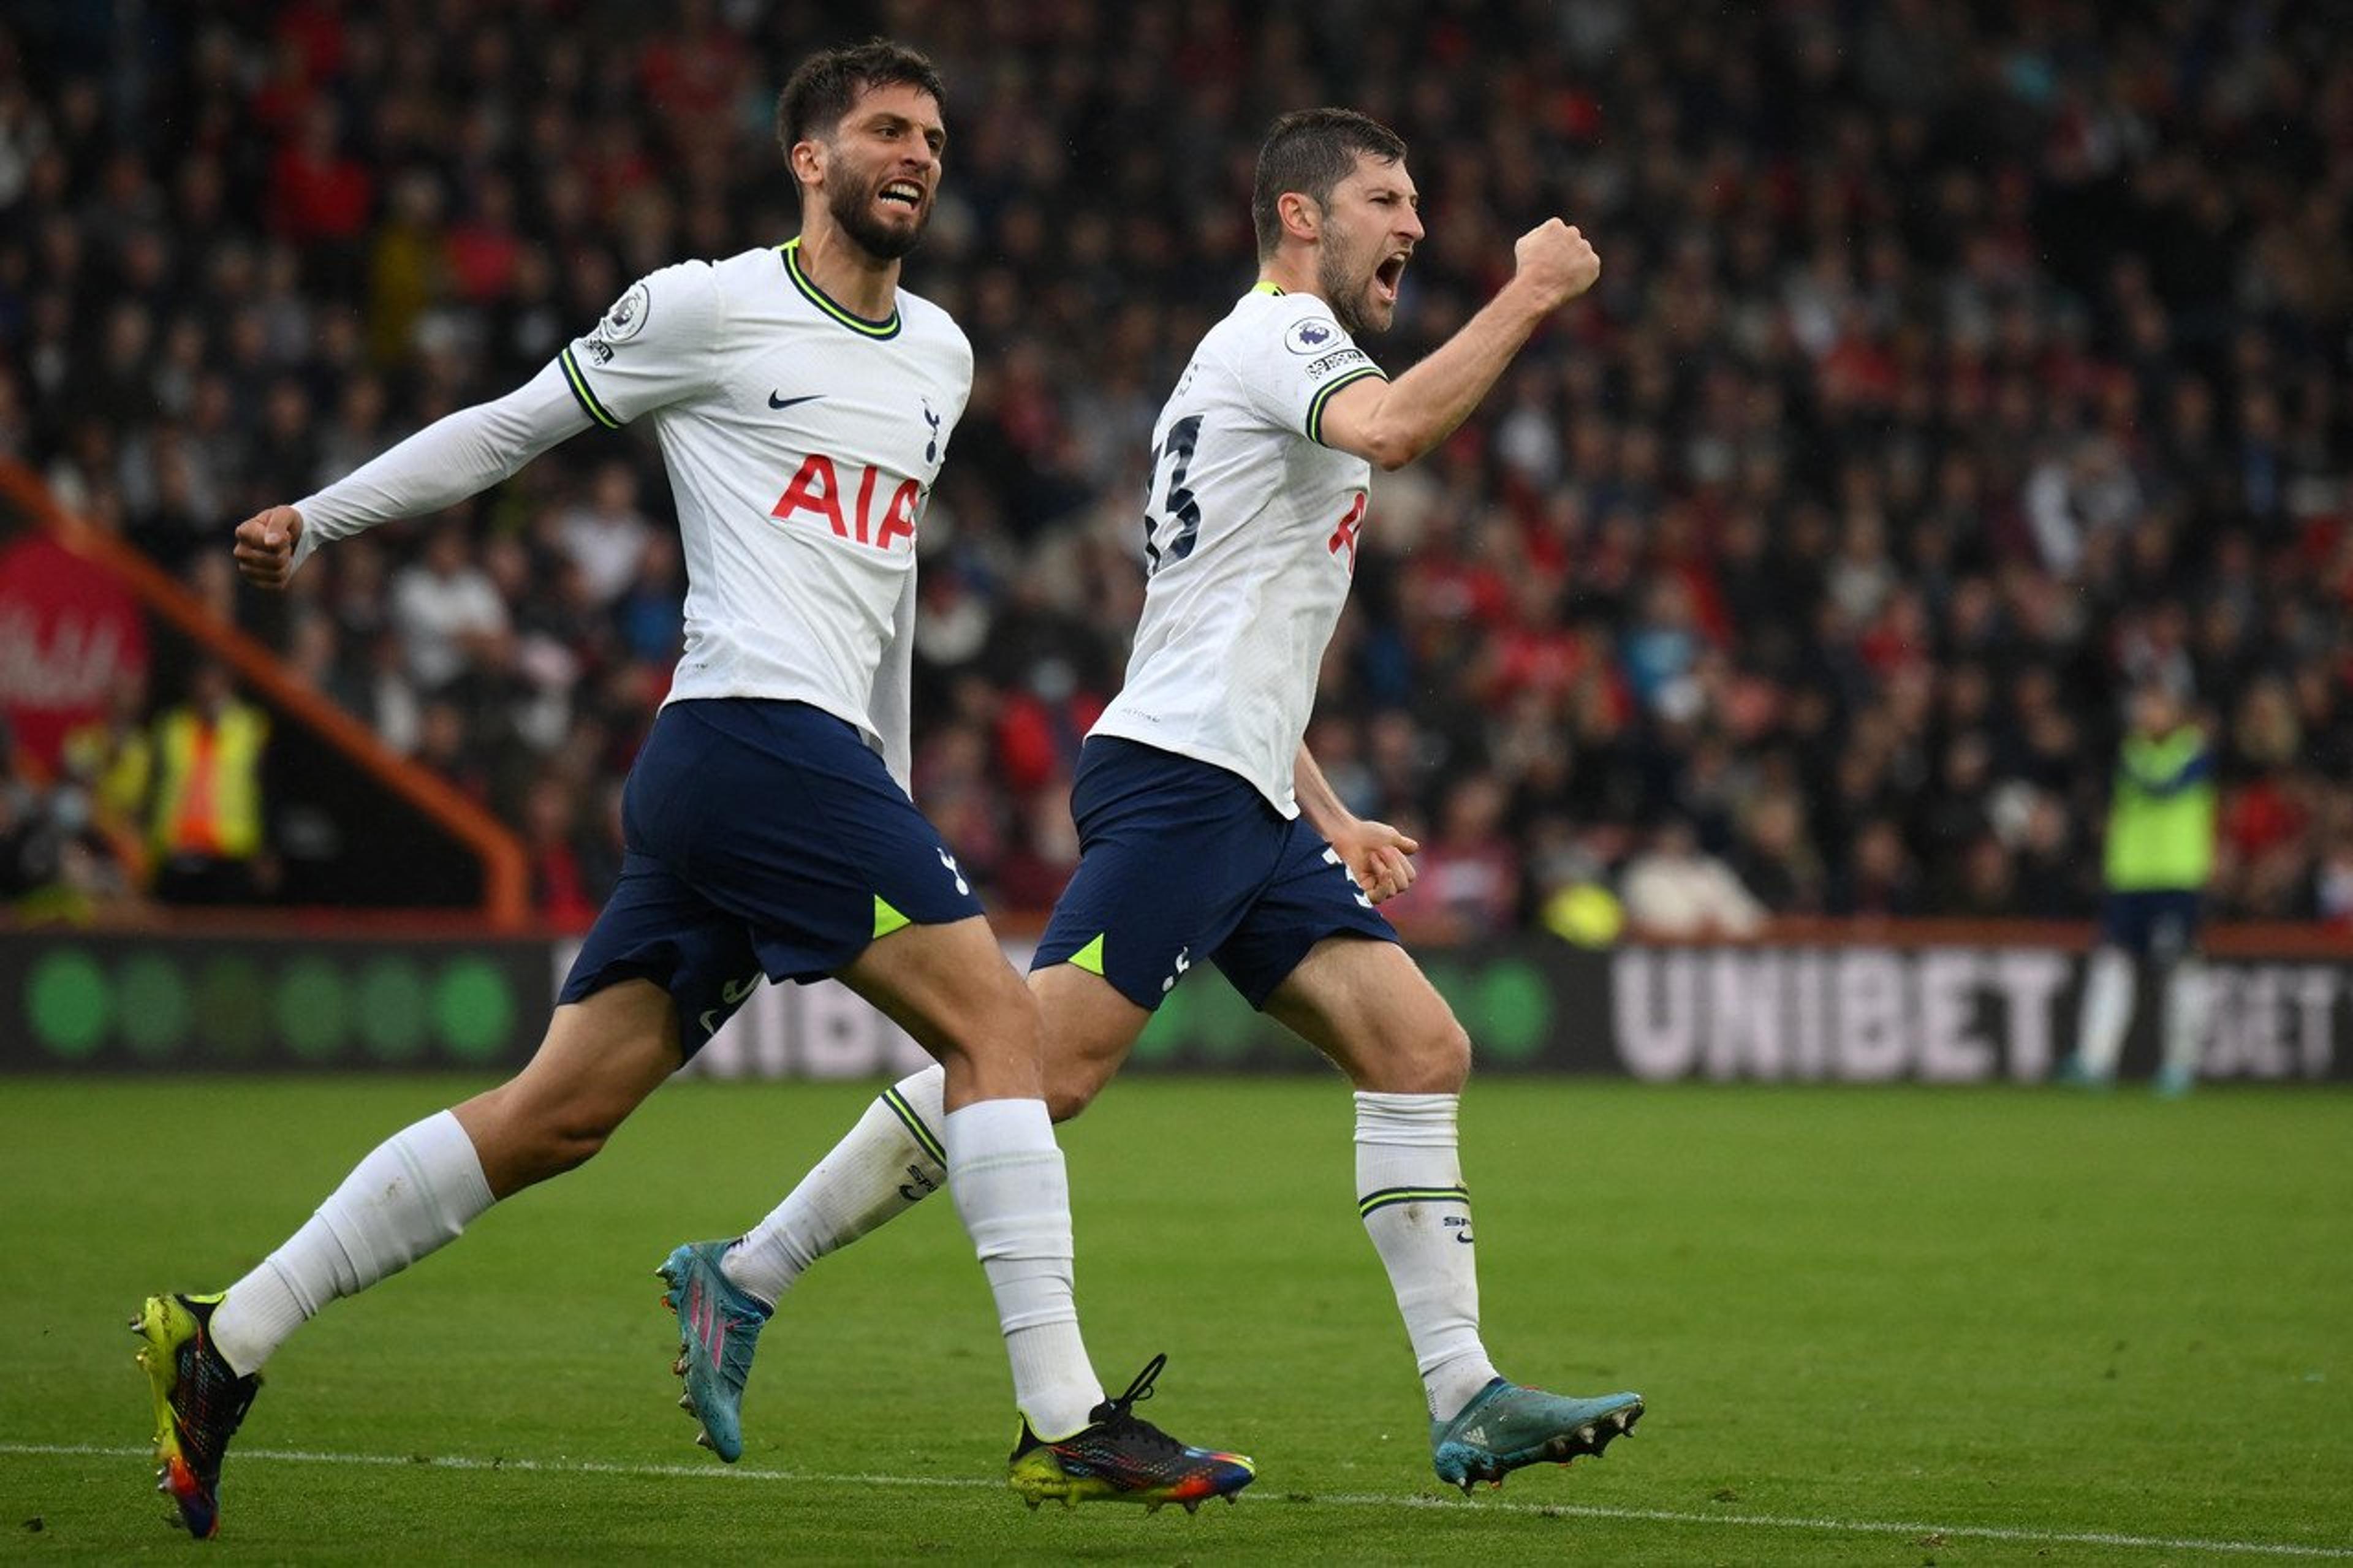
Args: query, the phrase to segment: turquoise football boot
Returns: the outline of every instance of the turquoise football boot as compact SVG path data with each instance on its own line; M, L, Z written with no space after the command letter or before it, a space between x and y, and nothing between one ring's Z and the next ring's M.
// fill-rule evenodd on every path
M702 1427L695 1441L732 1464L742 1455L741 1403L758 1335L774 1310L726 1279L720 1264L732 1241L712 1241L678 1247L656 1272L668 1285L663 1300L679 1320L681 1353L671 1368L685 1383L680 1404Z
M1513 1384L1497 1376L1449 1421L1431 1421L1434 1468L1440 1479L1468 1492L1481 1479L1499 1486L1507 1472L1537 1462L1565 1463L1582 1455L1599 1456L1612 1438L1631 1430L1645 1410L1640 1394L1621 1393L1589 1398L1573 1398Z
M2096 1091L2105 1091L2114 1087L2113 1074L2095 1071L2078 1053L2068 1055L2052 1073L2052 1081L2062 1086Z

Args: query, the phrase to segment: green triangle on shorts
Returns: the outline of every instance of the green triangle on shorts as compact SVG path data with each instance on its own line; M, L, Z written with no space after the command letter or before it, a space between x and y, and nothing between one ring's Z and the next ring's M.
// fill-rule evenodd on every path
M1073 965L1101 977L1104 976L1104 963L1103 952L1104 933L1099 933L1067 961Z
M874 910L872 937L877 939L913 923L878 894L874 898Z

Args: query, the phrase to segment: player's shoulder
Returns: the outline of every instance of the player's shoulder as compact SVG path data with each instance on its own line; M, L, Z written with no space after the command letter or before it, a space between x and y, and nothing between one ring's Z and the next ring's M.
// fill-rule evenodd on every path
M697 270L715 292L729 298L761 297L773 292L783 271L783 262L777 247L755 247L723 258L682 262L664 270L684 274Z
M653 330L655 337L667 341L690 321L708 325L715 295L715 263L690 258L657 268L632 281L599 320L590 335L609 346L617 346Z
M897 292L896 301L903 330L911 338L938 343L949 348L969 362L973 355L969 340L961 327L944 307L902 286Z
M1288 293L1263 285L1242 297L1225 319L1213 327L1204 341L1204 347L1232 363L1285 364L1293 361L1316 361L1342 352L1360 353L1324 301L1314 295Z

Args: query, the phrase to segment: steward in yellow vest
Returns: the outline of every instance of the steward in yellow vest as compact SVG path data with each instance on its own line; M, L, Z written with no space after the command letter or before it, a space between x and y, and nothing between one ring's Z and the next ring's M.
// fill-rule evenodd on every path
M2217 808L2214 756L2205 734L2170 688L2152 682L2137 690L2114 781L2105 856L2105 894L2099 939L2086 967L2075 1053L2061 1068L2063 1079L2096 1089L2113 1081L2133 1013L2141 963L2153 964L2164 973L2166 991L2162 1063L2154 1083L2161 1094L2179 1095L2193 1084L2208 1016L2205 977L2194 946L2214 858Z
M154 726L155 789L150 817L150 842L156 866L154 893L167 903L219 903L248 901L256 893L264 837L260 770L269 734L269 720L261 710L236 700L227 669L209 661L194 673L188 700L161 714Z

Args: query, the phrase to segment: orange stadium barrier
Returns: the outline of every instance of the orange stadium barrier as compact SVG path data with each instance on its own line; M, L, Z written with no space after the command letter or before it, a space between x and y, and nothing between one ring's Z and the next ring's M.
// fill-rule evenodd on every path
M472 853L481 868L480 921L492 931L515 931L527 926L530 911L526 856L515 835L487 810L435 774L391 752L371 731L290 674L270 649L214 614L139 551L67 512L38 477L14 461L0 460L0 494L61 546L108 573L128 589L148 612L217 658L278 711L313 733Z

